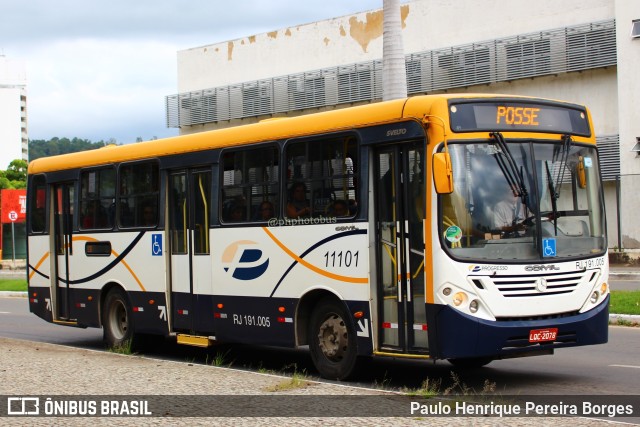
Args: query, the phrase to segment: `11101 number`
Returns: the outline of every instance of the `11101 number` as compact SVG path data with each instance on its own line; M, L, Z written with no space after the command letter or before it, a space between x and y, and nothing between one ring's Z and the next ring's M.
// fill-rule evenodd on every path
M357 267L359 259L359 251L355 251L353 252L348 250L346 251L335 251L329 252L329 251L324 254L325 262L325 267Z

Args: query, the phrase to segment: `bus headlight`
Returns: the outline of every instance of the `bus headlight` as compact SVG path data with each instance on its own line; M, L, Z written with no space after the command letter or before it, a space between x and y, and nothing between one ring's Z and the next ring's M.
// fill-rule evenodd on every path
M462 292L457 292L453 297L453 303L455 306L459 306L467 300L467 296L466 293Z
M471 301L469 305L469 309L471 313L476 313L478 310L479 305L478 300L475 300L475 299Z
M591 303L595 304L598 300L599 299L599 295L598 291L594 291L592 294L590 299Z
M442 292L443 292L443 295L448 296L450 295L452 291L451 288L447 287L445 288L444 288Z

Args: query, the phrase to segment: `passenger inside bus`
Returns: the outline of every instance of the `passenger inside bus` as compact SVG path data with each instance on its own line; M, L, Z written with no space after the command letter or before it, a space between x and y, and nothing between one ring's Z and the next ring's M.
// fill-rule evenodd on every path
M331 205L330 214L331 216L338 217L345 217L350 215L349 209L348 205L346 201L339 199L341 200L337 200Z
M82 228L86 229L99 228L103 228L108 225L107 216L106 212L102 206L99 200L90 200L87 204L85 212L82 221Z
M306 188L303 182L294 182L291 186L289 193L289 200L287 204L287 216L291 218L295 218L308 217L311 212L309 200L306 199Z
M156 211L155 207L153 205L149 204L145 204L143 207L143 219L142 224L145 226L154 226L157 224Z
M231 222L239 222L246 221L246 205L244 197L240 195L237 195L232 197L225 199L223 203L223 217L224 221Z
M237 222L244 221L245 219L245 210L243 206L239 205L233 205L230 211L229 221L233 222Z
M270 201L264 200L260 205L257 217L259 217L257 219L261 221L266 221L274 217L274 210L273 205Z

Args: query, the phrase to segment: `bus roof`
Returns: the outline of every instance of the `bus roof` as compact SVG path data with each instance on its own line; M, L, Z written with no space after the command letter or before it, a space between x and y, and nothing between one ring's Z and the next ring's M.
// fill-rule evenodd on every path
M203 150L257 143L351 129L367 126L405 120L420 119L431 111L432 104L439 102L445 105L449 99L479 98L494 97L528 99L532 98L509 95L483 94L466 94L455 94L425 95L334 110L276 120L264 120L257 123L172 137L139 143L135 143L118 146L111 145L97 149L37 159L29 163L28 170L29 175L34 174L136 160L195 152Z

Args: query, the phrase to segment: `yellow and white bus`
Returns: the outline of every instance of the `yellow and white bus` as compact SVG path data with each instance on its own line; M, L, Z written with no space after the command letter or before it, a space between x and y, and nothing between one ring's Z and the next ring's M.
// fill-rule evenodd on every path
M103 327L106 342L113 346L149 334L173 336L180 344L207 346L220 341L290 347L307 347L322 377L344 379L354 373L359 357L382 356L448 360L458 366L480 366L497 359L552 353L557 348L607 342L609 288L605 215L595 136L587 108L576 104L533 98L496 95L453 94L416 97L146 142L34 160L29 166L28 239L29 299L31 312L48 321L73 327Z

